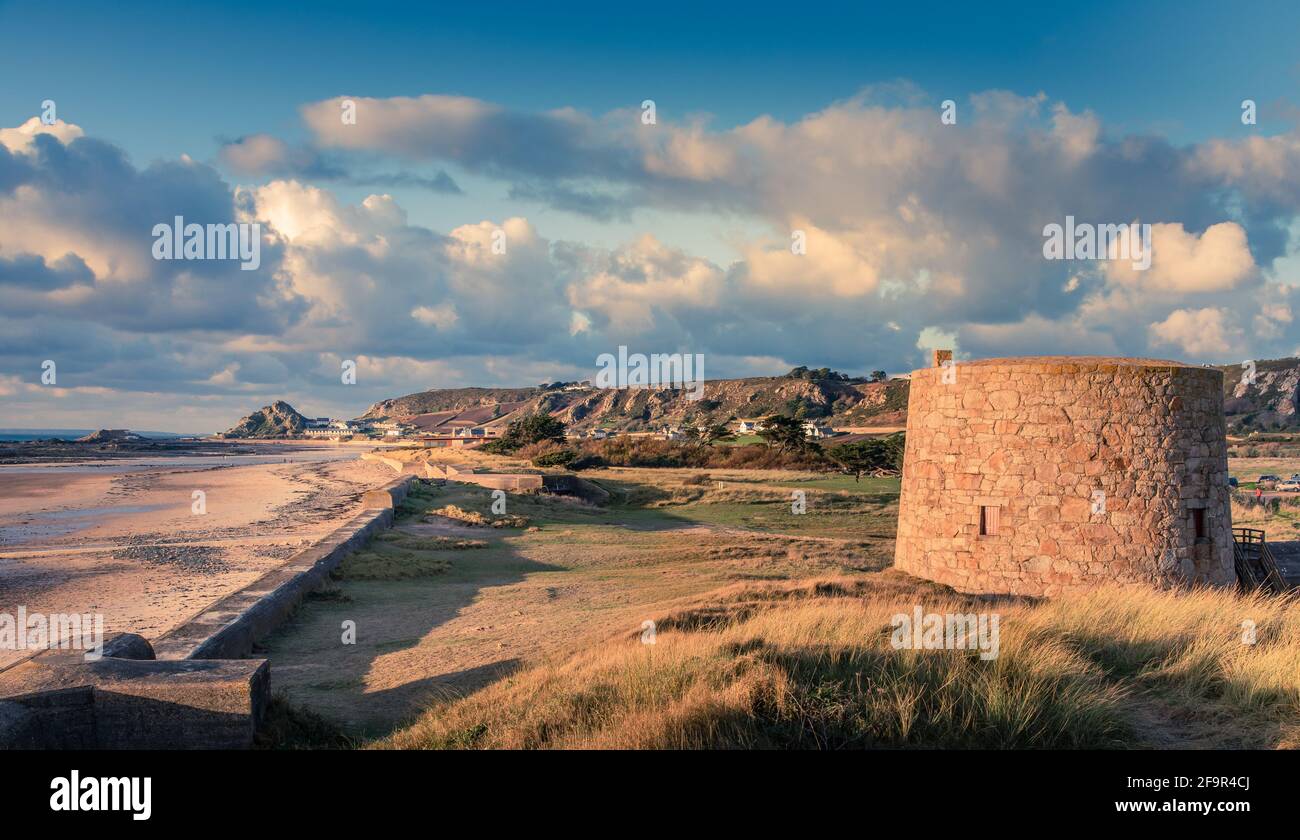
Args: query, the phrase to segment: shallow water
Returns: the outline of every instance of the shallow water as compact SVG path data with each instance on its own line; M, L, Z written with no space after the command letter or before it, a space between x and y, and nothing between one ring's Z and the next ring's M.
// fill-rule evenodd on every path
M0 482L6 474L55 474L59 473L82 474L115 474L137 472L160 468L212 467L237 466L278 463L323 462L357 459L361 453L355 448L338 448L289 451L276 454L225 455L220 454L159 456L90 461L73 461L42 464L0 465Z
M133 506L124 505L94 507L66 510L30 513L28 520L18 524L0 525L0 545L17 545L33 541L61 537L89 527L102 518L154 511L164 509L168 505L155 505Z

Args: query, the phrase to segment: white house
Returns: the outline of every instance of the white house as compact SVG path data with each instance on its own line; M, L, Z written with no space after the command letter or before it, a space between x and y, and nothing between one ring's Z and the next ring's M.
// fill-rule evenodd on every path
M810 421L805 421L803 427L806 437L817 439L833 436L834 432L827 427L818 425Z

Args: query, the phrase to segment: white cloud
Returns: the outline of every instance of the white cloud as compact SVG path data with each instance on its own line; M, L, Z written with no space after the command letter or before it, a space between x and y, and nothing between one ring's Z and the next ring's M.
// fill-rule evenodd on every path
M11 151L21 153L29 152L34 144L37 136L48 135L56 138L65 145L85 135L83 129L77 125L57 120L51 125L44 124L40 117L32 117L16 128L0 128L0 143Z
M276 169L285 164L290 156L290 151L286 143L275 137L265 134L257 134L246 137L222 147L220 154L222 161L234 171L243 174L258 174Z
M0 378L28 368L31 346L87 362L85 373L68 366L70 382L206 398L226 412L224 397L312 393L337 382L339 359L367 359L360 385L342 400L371 400L436 384L511 384L587 375L594 356L627 342L647 350L705 352L713 375L769 372L797 364L855 370L908 368L922 350L945 346L975 356L1054 352L1144 355L1169 347L1198 360L1283 354L1297 343L1289 300L1273 278L1300 191L1282 182L1300 171L1293 136L1177 148L1155 137L1110 138L1098 117L1037 96L990 92L961 104L959 126L941 126L931 96L886 105L872 90L789 121L765 116L719 131L703 119L641 127L634 108L591 117L568 108L532 114L466 97L358 98L357 125L342 124L338 98L305 106L303 116L321 151L254 133L220 152L230 170L278 179L235 189L202 163L165 161L138 169L97 138L83 138L65 151L77 174L55 155L0 156ZM355 153L356 159L398 166L441 160L553 207L683 210L757 232L736 244L743 259L725 266L666 244L642 226L608 244L561 241L548 208L503 218L470 217L439 231L411 222L398 186L353 203L314 181L346 181L350 167L327 173L325 164ZM194 218L225 215L266 225L265 269L250 277L152 261L142 230L181 211ZM1069 213L1081 219L1153 219L1154 260L1146 273L1117 260L1084 267L1041 259L1041 230ZM29 123L0 131L0 142L32 152L38 131L64 143L81 134L75 125L48 131ZM790 253L790 233L807 233L807 253Z
M412 317L424 324L435 327L441 330L451 329L457 322L459 318L454 305L448 302L433 307L420 305L411 311Z
M1112 259L1101 264L1107 279L1115 283L1150 290L1184 293L1218 292L1234 289L1253 277L1256 267L1248 245L1245 229L1237 222L1223 222L1209 226L1200 236L1185 230L1181 223L1158 223L1151 226L1152 261L1148 270L1137 270L1128 259Z
M1189 355L1197 357L1211 355L1222 358L1232 355L1240 355L1239 346L1242 331L1233 323L1232 314L1220 308L1203 308L1198 310L1178 309L1172 312L1163 321L1149 325L1150 333L1155 343L1176 346Z
M946 331L934 326L926 326L919 332L915 347L921 350L928 351L941 349L948 350L954 350L954 357L958 348L958 335L954 332Z

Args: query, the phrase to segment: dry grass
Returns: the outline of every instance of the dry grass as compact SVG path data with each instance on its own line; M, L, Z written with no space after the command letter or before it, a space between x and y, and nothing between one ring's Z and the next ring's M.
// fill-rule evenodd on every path
M479 548L486 548L489 544L483 540L454 538L456 537L415 535L407 532L394 530L380 533L374 538L376 542L388 543L398 548L421 551L450 550L459 550Z
M1187 731L1171 734L1200 747L1273 747L1300 748L1300 602L1293 596L1244 595L1224 590L1160 591L1116 589L1052 601L1031 611L1026 618L1040 631L1060 636L1107 670L1109 678L1126 686L1132 694L1159 702L1170 716L1170 726ZM1247 625L1254 628L1254 644L1244 643Z
M529 519L523 516L511 514L492 517L486 516L478 511L466 509L453 504L449 504L441 508L430 511L430 515L451 519L472 526L489 526L495 528L524 528L529 526ZM426 521L433 521L426 518Z
M532 466L526 459L516 457L499 455L483 451L475 447L431 447L412 446L384 450L382 455L408 463L417 462L425 462L435 464L462 464L505 471L515 470Z
M1226 591L1105 590L1048 601L968 597L890 570L896 502L885 483L848 489L840 480L796 471L749 472L610 469L592 475L620 496L608 509L566 505L545 497L510 497L511 512L527 514L538 526L523 532L462 528L460 522L402 525L402 539L482 537L488 548L462 554L434 552L453 564L444 574L423 579L342 581L341 602L312 603L270 647L290 696L344 726L353 738L387 748L843 748L1300 747L1300 609L1294 599L1249 597ZM896 651L890 643L891 617L918 605L930 613L996 612L1001 618L1000 656L987 662L971 651ZM449 485L415 505L418 518L440 505L486 516L492 497L483 488ZM339 648L337 630L342 615L369 629L358 647ZM807 489L808 514L790 514L790 489ZM657 623L656 645L641 644L639 626L648 617ZM1243 621L1255 626L1255 645L1242 644Z
M694 607L659 619L656 645L642 644L636 632L527 669L462 700L435 704L415 724L376 745L389 748L741 748L946 747L1043 748L1151 746L1300 746L1300 616L1294 600L1242 596L1223 591L1161 592L1138 589L1110 590L1049 602L979 601L887 573L870 578L821 581L814 584L730 587ZM915 605L936 613L997 612L1001 617L1001 650L996 660L983 661L972 651L896 651L890 644L891 616ZM1242 644L1241 621L1256 622L1257 644Z
M1277 541L1300 540L1300 497L1291 496L1267 498L1264 504L1242 503L1238 497L1245 495L1249 498L1249 493L1236 493L1231 501L1232 523L1234 527L1246 527L1264 530L1268 540Z
M399 580L426 577L443 573L450 568L450 562L438 553L450 549L460 550L487 547L485 542L477 540L417 536L398 531L389 531L381 534L366 548L350 554L332 575L337 580Z

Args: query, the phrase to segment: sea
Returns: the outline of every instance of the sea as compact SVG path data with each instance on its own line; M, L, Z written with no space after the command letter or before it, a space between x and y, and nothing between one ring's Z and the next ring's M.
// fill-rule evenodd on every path
M56 438L66 440L73 440L94 433L97 429L0 429L0 442L14 442L40 440ZM160 439L172 439L191 435L169 432L143 431L135 433L147 438Z

